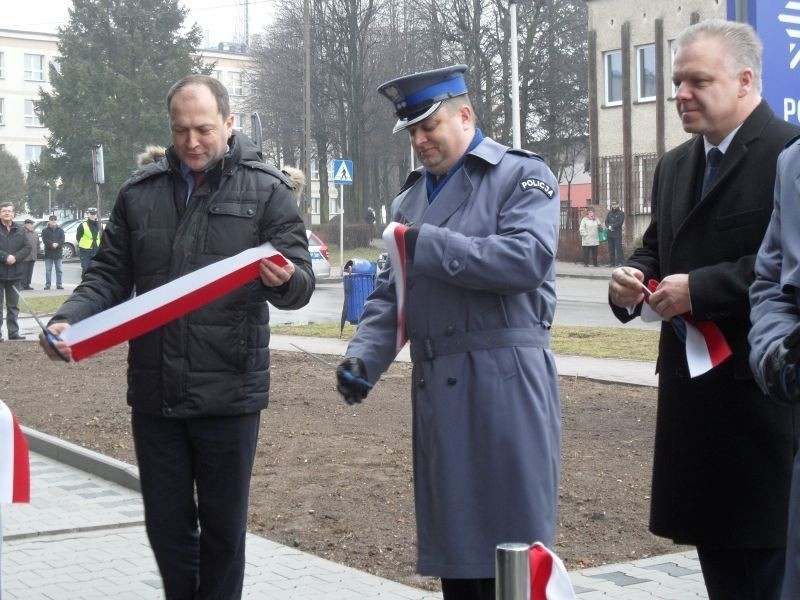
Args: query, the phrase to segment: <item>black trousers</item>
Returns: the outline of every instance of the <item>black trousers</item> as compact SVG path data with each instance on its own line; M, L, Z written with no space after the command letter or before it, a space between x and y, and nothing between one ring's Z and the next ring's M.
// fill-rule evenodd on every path
M584 266L588 266L589 262L589 257L591 253L592 263L596 268L598 257L598 246L596 245L594 246L583 246L583 262Z
M442 582L443 600L495 600L496 595L494 578L479 579L448 579L442 578Z
M167 600L236 600L241 598L244 576L246 531L250 480L259 430L260 412L241 416L171 419L134 412L132 416L132 428L144 502L146 531L162 577Z
M34 268L35 264L35 260L31 261L24 261L24 272L22 282L22 288L26 288L30 287L31 282Z
M698 546L697 549L709 600L778 600L784 571L785 549L763 549L729 548Z

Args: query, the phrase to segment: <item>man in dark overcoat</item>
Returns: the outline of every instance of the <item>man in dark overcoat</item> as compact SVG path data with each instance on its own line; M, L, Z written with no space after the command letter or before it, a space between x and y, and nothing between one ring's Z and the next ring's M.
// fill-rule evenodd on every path
M749 25L718 20L699 22L678 36L673 69L677 108L684 130L698 135L662 156L654 175L651 224L624 267L613 270L608 295L615 314L625 322L639 313L644 298L640 282L661 281L649 300L650 306L663 318L658 357L659 388L653 471L650 531L680 543L696 545L710 600L777 599L783 570L789 489L793 457L798 439L798 410L767 401L752 377L748 364L749 301L748 288L753 281L755 256L770 219L776 159L784 146L800 129L777 118L761 98L761 44ZM734 354L719 366L692 379L689 375L684 345L669 319L687 312L696 321L713 321L721 330Z

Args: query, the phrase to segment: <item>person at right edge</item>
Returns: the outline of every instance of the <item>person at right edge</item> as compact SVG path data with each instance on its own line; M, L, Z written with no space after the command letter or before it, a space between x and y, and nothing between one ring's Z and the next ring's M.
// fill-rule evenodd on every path
M412 358L413 454L418 557L417 570L421 575L441 577L444 600L495 599L495 547L510 540L553 545L559 480L560 412L555 363L548 347L556 300L554 267L560 214L557 180L542 160L528 151L508 148L484 136L476 124L464 77L467 66L458 65L397 78L380 86L377 91L393 102L398 120L393 131L407 131L422 167L411 173L391 207L392 220L409 225L404 242L407 264L406 329ZM369 391L353 377L375 383L397 355L397 292L393 272L402 266L392 265L379 275L377 287L367 302L356 332L337 371L338 389L348 403L360 402Z
M662 318L657 367L659 376L650 519L650 531L680 544L696 545L709 600L770 600L778 598L784 567L790 477L798 436L798 409L766 400L748 365L750 320L749 286L753 282L755 257L770 219L776 159L780 151L800 130L776 117L761 96L761 44L750 25L719 20L696 23L677 36L673 70L676 105L684 130L697 136L663 155L654 174L651 222L637 248L622 267L613 270L609 286L609 300L616 317L627 322L639 314L644 296L640 285L652 279L661 281L648 303ZM689 377L685 345L669 319L687 313L696 321L711 321L719 327L732 351L732 356L703 375Z
M755 280L750 289L752 327L749 336L751 347L750 362L759 384L772 400L782 403L794 411L800 404L800 245L796 234L800 231L800 138L796 138L779 157L774 196L774 208L769 227L756 259ZM795 600L800 597L800 454L795 454L790 494L786 561L781 600ZM795 427L800 427L796 420Z

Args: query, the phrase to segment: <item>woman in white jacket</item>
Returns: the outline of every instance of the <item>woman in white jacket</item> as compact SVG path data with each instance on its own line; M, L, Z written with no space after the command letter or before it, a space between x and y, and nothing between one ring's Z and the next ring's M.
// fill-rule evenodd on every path
M587 215L580 221L579 229L583 250L583 255L582 257L584 266L587 267L590 253L592 258L592 263L594 267L598 266L598 258L599 234L603 227L600 221L596 219L594 211L589 209Z

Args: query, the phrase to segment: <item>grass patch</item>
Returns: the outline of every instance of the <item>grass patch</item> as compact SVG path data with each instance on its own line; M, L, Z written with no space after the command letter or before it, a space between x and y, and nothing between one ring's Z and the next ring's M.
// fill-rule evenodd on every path
M344 253L344 262L356 258L366 259L372 262L376 262L382 250L374 246L346 249ZM334 244L328 243L329 255L329 261L333 267L340 267L340 254L338 244Z
M25 298L32 309L39 315L46 315L53 314L70 295L41 296L25 296ZM21 302L19 304L21 313L28 313L27 308L25 304Z
M566 354L590 357L628 359L632 360L655 361L656 357L659 332L646 330L606 327L554 326L552 332L551 349L556 354ZM316 337L340 338L339 323L324 323L294 326L288 325L274 326L270 329L274 334ZM341 339L349 340L355 332L356 327L346 322Z

